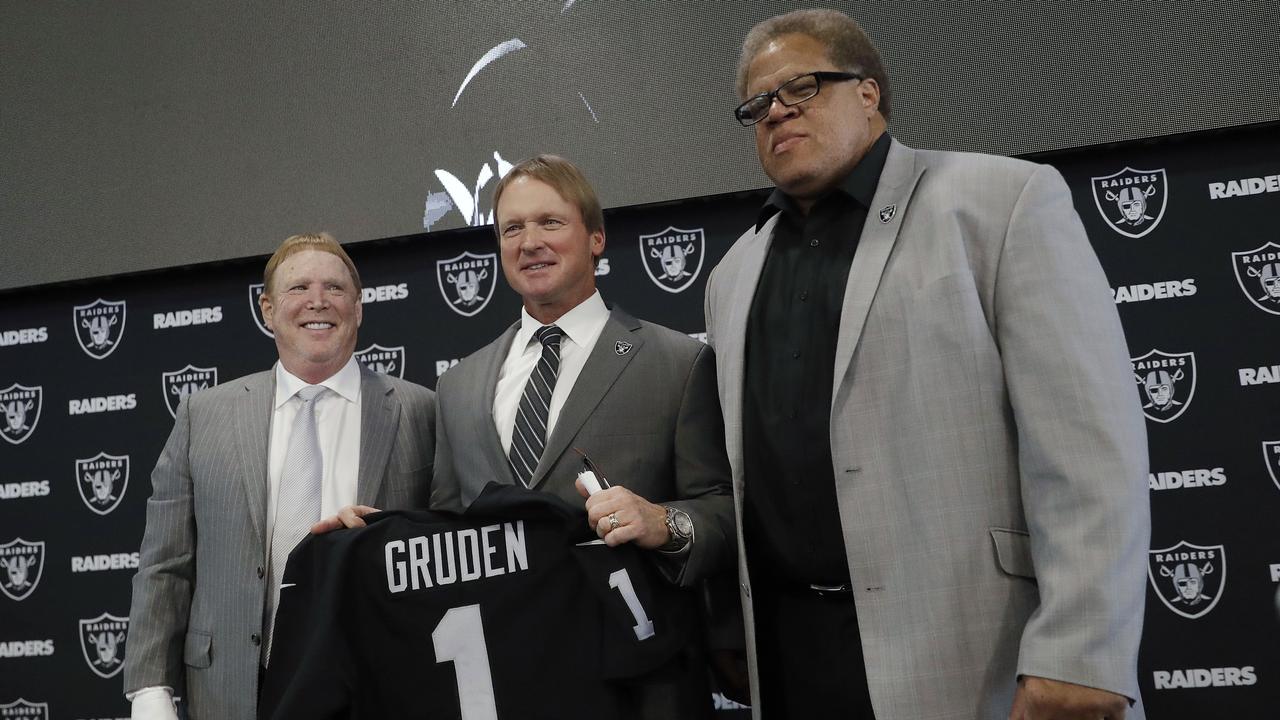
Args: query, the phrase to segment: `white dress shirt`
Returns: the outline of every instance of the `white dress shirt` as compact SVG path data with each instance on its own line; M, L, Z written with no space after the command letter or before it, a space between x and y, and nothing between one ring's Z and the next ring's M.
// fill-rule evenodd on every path
M356 503L360 442L361 406L361 379L358 363L353 356L337 373L320 383L332 391L316 399L317 431L322 461L322 492L320 517L334 516L339 508ZM288 372L278 361L275 366L276 381L268 451L268 499L266 512L267 558L271 552L280 482L294 419L302 402L295 393L308 384ZM176 720L171 687L145 687L129 695L132 720Z
M315 407L318 437L323 469L320 517L333 516L340 508L356 503L360 442L361 402L361 380L358 363L353 356L337 373L319 384L332 390L316 399ZM279 490L290 436L301 401L295 394L308 384L290 373L278 362L275 367L276 383L268 456L268 499L266 511L268 538L273 537ZM272 553L268 545L267 556Z
M555 323L564 333L560 346L560 363L556 382L552 395L547 426L547 439L551 436L562 408L609 318L609 311L597 290L587 299L560 317ZM509 453L518 406L528 380L540 359L543 346L533 335L543 324L521 309L521 324L499 373L492 412L504 452Z

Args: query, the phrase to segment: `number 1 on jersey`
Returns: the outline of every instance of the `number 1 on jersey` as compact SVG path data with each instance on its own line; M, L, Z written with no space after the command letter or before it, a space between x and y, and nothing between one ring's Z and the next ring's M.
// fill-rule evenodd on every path
M473 604L449 609L434 629L432 637L437 663L454 662L455 672L462 720L498 720L490 668L479 605Z
M620 592L628 608L637 622L632 628L638 640L642 641L653 636L655 632L654 625L642 606L626 569L625 568L612 572L609 577L609 585Z

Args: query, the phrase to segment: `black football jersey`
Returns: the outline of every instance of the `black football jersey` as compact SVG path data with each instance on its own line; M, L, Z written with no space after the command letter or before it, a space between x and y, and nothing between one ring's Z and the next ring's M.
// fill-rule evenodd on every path
M671 659L687 641L694 622L678 590L665 582L645 553L629 545L609 549L588 530L584 512L547 493L494 483L461 515L423 511L384 512L366 517L369 527L310 536L293 551L284 574L271 657L261 694L260 717L281 720L297 718L437 718L471 720L614 717L617 700L610 684L649 673Z

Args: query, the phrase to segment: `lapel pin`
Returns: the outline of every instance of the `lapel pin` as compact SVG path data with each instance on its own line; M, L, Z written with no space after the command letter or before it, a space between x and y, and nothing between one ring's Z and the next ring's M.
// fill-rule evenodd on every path
M896 213L896 204L892 204L879 209L879 217L882 223L888 223L892 220Z
M633 344L629 342L620 340L615 342L615 353L619 356L623 356L629 353L633 347Z

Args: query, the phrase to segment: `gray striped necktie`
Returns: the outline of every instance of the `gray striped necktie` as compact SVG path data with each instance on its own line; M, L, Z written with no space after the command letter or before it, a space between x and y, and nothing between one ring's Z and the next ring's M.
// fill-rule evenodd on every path
M515 479L527 488L545 447L550 402L558 374L560 359L560 343L564 333L557 325L547 325L534 332L543 347L540 358L526 385L518 406L509 453L509 460Z
M289 553L307 534L312 524L319 520L321 505L323 462L321 458L315 410L316 400L329 389L318 385L308 385L295 394L302 401L294 419L281 475L275 514L270 563L272 583L267 596L269 621L266 625L267 640L264 661L270 659L271 638L282 578Z

